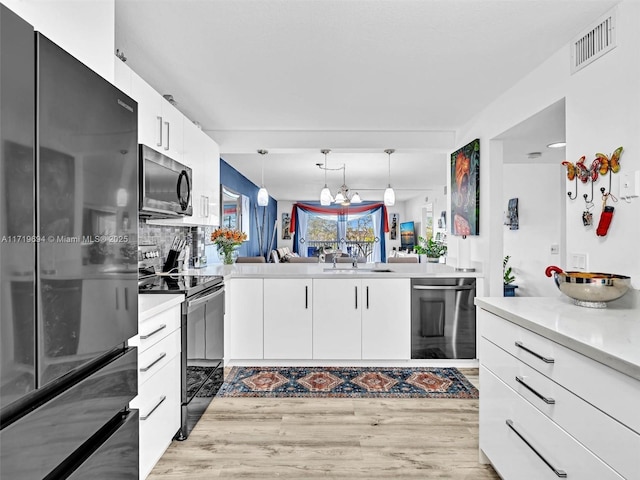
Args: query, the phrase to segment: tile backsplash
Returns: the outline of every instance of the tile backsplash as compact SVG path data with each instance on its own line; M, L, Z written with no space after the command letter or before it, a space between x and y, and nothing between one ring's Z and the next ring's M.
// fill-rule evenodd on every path
M153 225L144 222L140 222L139 227L139 244L152 244L157 245L161 256L164 260L167 256L174 238L177 236L180 238L191 237L191 256L200 257L207 256L209 263L218 261L217 254L210 248L205 249L205 246L211 246L210 237L213 227L199 227L177 226ZM194 265L191 261L190 266Z
M146 223L140 222L139 227L139 244L152 244L157 245L161 256L164 260L167 256L174 238L177 236L180 238L184 238L191 235L191 227L177 226L151 225Z

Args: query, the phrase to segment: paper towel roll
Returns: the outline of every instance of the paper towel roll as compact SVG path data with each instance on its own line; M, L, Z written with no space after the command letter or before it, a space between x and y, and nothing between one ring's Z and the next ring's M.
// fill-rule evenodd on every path
M470 252L470 239L462 237L458 237L458 259L457 268L463 270L467 270L471 269Z

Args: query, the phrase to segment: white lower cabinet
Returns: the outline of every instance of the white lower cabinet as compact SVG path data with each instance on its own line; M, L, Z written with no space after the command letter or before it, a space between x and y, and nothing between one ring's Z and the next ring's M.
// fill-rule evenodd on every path
M311 279L264 279L264 359L312 359L312 308L313 304L312 291L313 285Z
M410 281L406 279L314 279L313 334L313 359L410 359Z
M313 309L313 359L362 359L361 339L362 335L361 319L362 302L361 297L361 279L313 279L314 296Z
M263 280L254 278L235 278L230 280L229 287L226 291L227 297L226 313L229 317L228 325L230 332L230 344L229 349L231 359L264 359L263 348Z
M411 287L409 279L367 279L362 281L363 308L362 313L362 359L392 359L409 360L411 356L411 331L410 327L411 305Z
M511 389L485 367L480 368L481 400L484 405L480 418L481 447L503 479L531 480L540 480L561 478L589 480L623 479L588 450Z
M180 392L178 388L168 388L166 384L179 382L180 376L180 355L176 355L167 364L145 383L141 386L135 407L139 409L140 429L139 437L140 459L140 479L145 479L150 473L155 465L165 452L180 427L180 414L181 410L180 397Z
M640 399L640 382L482 309L478 309L478 322L481 338L479 347L481 396L480 401L480 447L503 478L508 480L557 478L565 472L566 477L584 480L617 479L640 480L640 435L636 427L637 413L632 413L631 405ZM608 398L603 397L600 390L608 393Z
M227 284L226 329L229 333L226 358L237 360L255 359L280 360L410 360L410 279L331 278L325 279L295 278L233 278Z
M140 322L138 335L131 340L130 344L138 347L138 395L130 403L130 407L139 410L139 423L140 479L145 479L171 443L180 426L181 405L180 392L181 360L181 333L180 324L181 308L179 303Z

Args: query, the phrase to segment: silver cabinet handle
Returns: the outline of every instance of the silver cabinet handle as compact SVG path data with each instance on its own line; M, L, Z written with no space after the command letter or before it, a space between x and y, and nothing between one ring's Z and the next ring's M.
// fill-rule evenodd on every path
M157 146L160 147L163 145L162 136L162 123L163 125L162 117L157 115L159 134L159 141L157 142Z
M167 325L166 324L162 324L155 330L149 333L144 335L140 335L140 339L144 339L143 340L151 337L167 327Z
M369 309L369 286L366 286L366 309Z
M533 451L559 478L567 478L567 473L564 471L556 468L539 453L516 429L513 425L513 421L507 418L506 422L507 426Z
M527 352L546 363L552 364L556 361L553 358L545 357L535 352L523 345L523 343L519 341L515 341L515 346Z
M164 122L164 123L166 126L167 131L166 140L166 144L164 148L164 150L169 150L170 148L170 123L168 122Z
M140 372L146 372L159 362L165 357L166 357L166 353L164 352L160 354L160 356L147 366L142 368L140 368Z
M147 420L155 411L166 399L166 395L163 395L160 399L158 403L151 409L148 414L139 417L141 421Z
M308 309L308 286L305 286L305 309Z
M546 403L549 404L555 404L555 400L552 398L543 396L543 395L538 392L525 382L523 377L517 376L515 378L516 382L517 382L524 386L524 387L535 395Z

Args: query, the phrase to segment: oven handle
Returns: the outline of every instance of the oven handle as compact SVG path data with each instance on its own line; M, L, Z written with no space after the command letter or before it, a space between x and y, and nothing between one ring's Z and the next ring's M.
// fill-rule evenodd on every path
M464 285L462 286L413 286L412 288L415 290L470 290L475 288L475 285Z
M193 299L187 299L187 307L194 307L203 303L205 303L215 298L224 293L224 287L222 287L213 293L204 293L198 296Z

